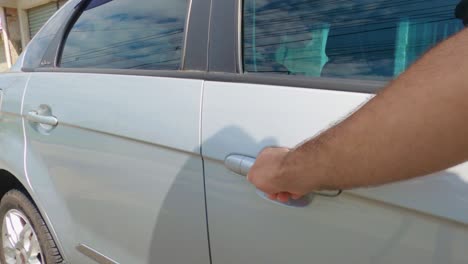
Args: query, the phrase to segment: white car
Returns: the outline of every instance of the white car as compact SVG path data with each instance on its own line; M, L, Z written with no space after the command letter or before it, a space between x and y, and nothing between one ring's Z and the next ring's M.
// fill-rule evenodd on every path
M293 146L334 124L365 102L430 48L463 28L463 23L453 15L456 6L463 15L464 5L455 0L400 1L379 0L70 0L37 34L9 73L0 75L0 219L1 228L0 263L190 263L194 264L379 263L468 263L468 164L463 164L431 176L381 187L340 192L313 193L300 200L282 204L269 200L244 178L259 151L268 146Z

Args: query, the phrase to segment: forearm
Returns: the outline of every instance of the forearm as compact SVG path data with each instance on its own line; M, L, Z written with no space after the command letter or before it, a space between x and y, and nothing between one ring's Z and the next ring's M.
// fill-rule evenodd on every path
M466 30L428 53L399 78L390 84L369 102L341 123L317 137L301 145L287 155L284 163L287 171L300 175L311 175L310 186L315 189L344 189L382 184L424 175L447 168L464 161L468 158L468 76L468 50L465 46L468 41L468 33Z

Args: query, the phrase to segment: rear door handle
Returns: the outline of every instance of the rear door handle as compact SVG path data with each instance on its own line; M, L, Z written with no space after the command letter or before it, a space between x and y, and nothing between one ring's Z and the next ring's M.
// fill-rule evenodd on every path
M255 162L255 158L243 155L233 154L228 156L227 156L224 163L227 168L233 172L238 174L240 175L247 176L248 172ZM331 197L335 197L341 194L342 190L338 190L336 191L319 191L313 192L316 194L322 196Z
M248 172L255 162L255 158L250 157L242 155L233 154L226 157L225 162L226 163L224 163L227 168L233 172L243 176L247 176Z
M27 113L26 119L31 122L36 123L53 126L57 126L58 122L57 118L53 116L47 115L41 115L36 111L31 111Z

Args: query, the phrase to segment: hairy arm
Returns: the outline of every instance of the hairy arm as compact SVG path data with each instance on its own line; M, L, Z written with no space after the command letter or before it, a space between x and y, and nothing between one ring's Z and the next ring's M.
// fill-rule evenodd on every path
M319 189L346 189L377 185L413 178L441 170L465 161L468 157L468 47L468 31L465 30L431 50L397 79L391 83L371 100L347 119L316 137L290 151L286 149L266 149L259 156L256 163L249 174L249 180L260 189L271 194L286 193L301 195Z

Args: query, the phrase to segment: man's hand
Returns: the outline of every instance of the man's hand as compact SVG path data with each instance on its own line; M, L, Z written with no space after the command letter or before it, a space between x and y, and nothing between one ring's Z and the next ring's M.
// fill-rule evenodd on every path
M353 114L338 124L291 150L284 148L267 148L258 157L248 176L249 180L258 188L277 200L286 201L291 197L295 198L317 190L326 190L349 189L380 185L425 175L451 167L468 160L468 113L466 71L468 67L468 52L465 47L468 40L468 28L432 49L406 71Z
M247 179L260 190L268 194L269 198L273 200L278 200L282 202L286 202L291 198L298 199L309 192L309 191L304 183L306 179L299 180L295 178L294 170L286 163L286 158L290 151L288 148L265 148L258 156L255 163L248 173Z

